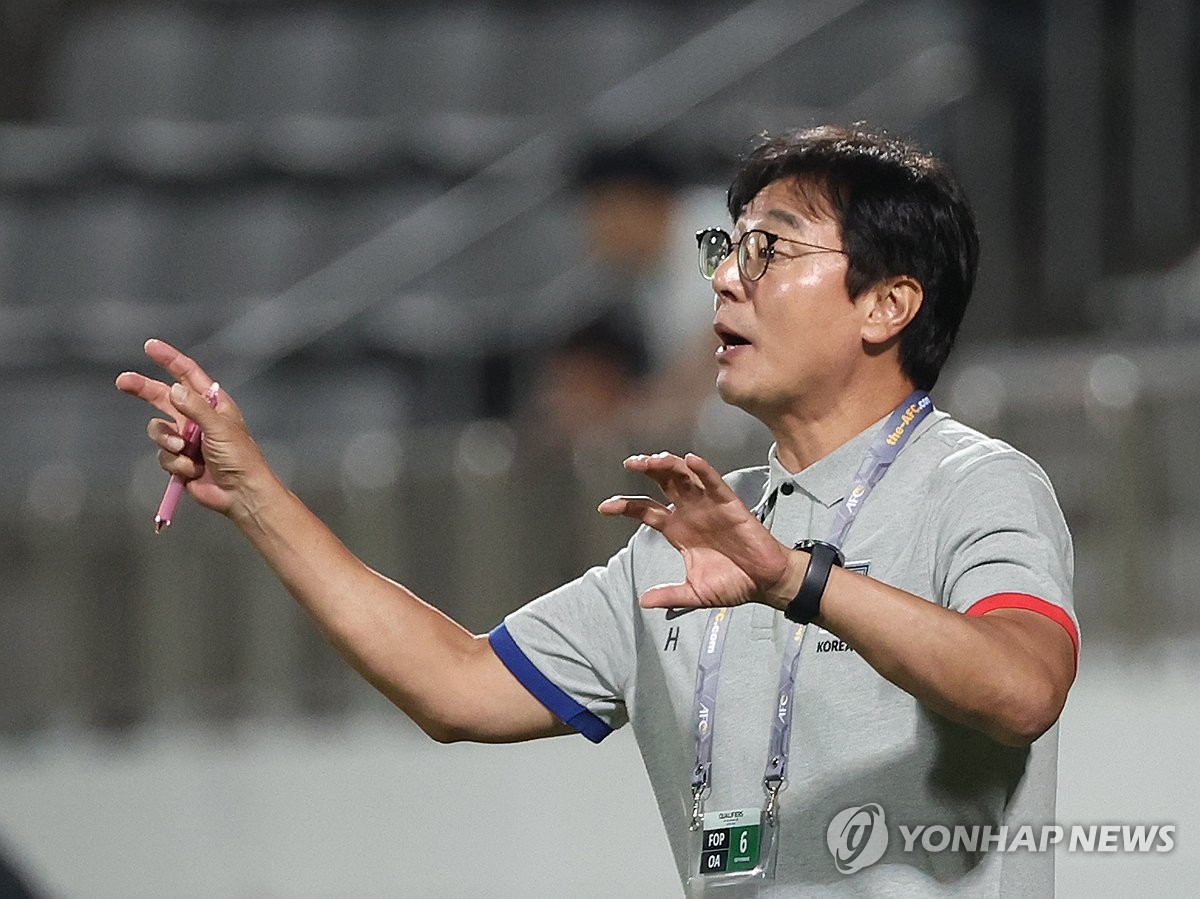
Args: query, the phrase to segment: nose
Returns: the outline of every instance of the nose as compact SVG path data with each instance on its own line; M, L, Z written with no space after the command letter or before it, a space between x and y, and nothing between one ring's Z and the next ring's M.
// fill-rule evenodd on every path
M735 302L744 298L744 287L737 261L736 252L729 254L718 266L712 277L711 282L714 292L714 309L718 309L723 299L728 302Z

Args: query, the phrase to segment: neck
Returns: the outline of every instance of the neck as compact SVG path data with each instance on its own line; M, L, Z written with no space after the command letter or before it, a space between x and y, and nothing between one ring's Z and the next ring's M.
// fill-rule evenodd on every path
M798 472L818 461L859 434L868 427L888 415L914 390L913 385L905 380L891 385L885 389L844 393L832 402L812 404L814 409L791 409L767 423L775 439L779 461L790 472Z

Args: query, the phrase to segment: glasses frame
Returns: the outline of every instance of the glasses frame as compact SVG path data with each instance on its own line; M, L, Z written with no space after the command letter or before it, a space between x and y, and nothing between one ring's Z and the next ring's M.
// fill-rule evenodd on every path
M756 281L763 277L776 253L775 245L780 241L797 244L810 248L810 252L797 254L792 258L829 252L848 255L844 249L832 248L782 236L762 229L748 229L736 243L738 270L742 277L751 282ZM719 267L733 251L735 245L730 234L721 228L711 227L696 232L698 252L698 263L702 277L711 281ZM763 254L763 268L756 274L751 274L747 269L750 253L745 239L752 234L762 235L766 243ZM704 251L705 241L711 235L719 235L725 248L719 261L712 268L711 274L706 271L706 255Z

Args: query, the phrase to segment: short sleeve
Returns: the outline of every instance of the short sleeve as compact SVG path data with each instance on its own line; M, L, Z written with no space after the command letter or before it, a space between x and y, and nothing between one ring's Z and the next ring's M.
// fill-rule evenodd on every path
M1032 460L1002 442L990 440L950 455L941 463L940 494L934 508L940 517L936 569L943 605L972 616L1003 608L1024 608L1055 620L1068 632L1078 656L1079 632L1073 605L1073 550L1070 534L1048 477Z
M493 649L509 670L551 712L595 743L628 721L623 694L635 662L632 611L636 601L631 572L629 545L611 557L607 565L593 568L579 578L535 600L511 614L488 635Z

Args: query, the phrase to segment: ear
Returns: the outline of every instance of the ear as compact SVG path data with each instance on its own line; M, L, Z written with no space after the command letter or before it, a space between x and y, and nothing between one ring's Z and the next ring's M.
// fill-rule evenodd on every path
M902 275L883 281L863 294L862 300L865 304L862 331L862 338L866 344L882 345L896 337L915 317L922 305L924 296L920 282L910 276Z

